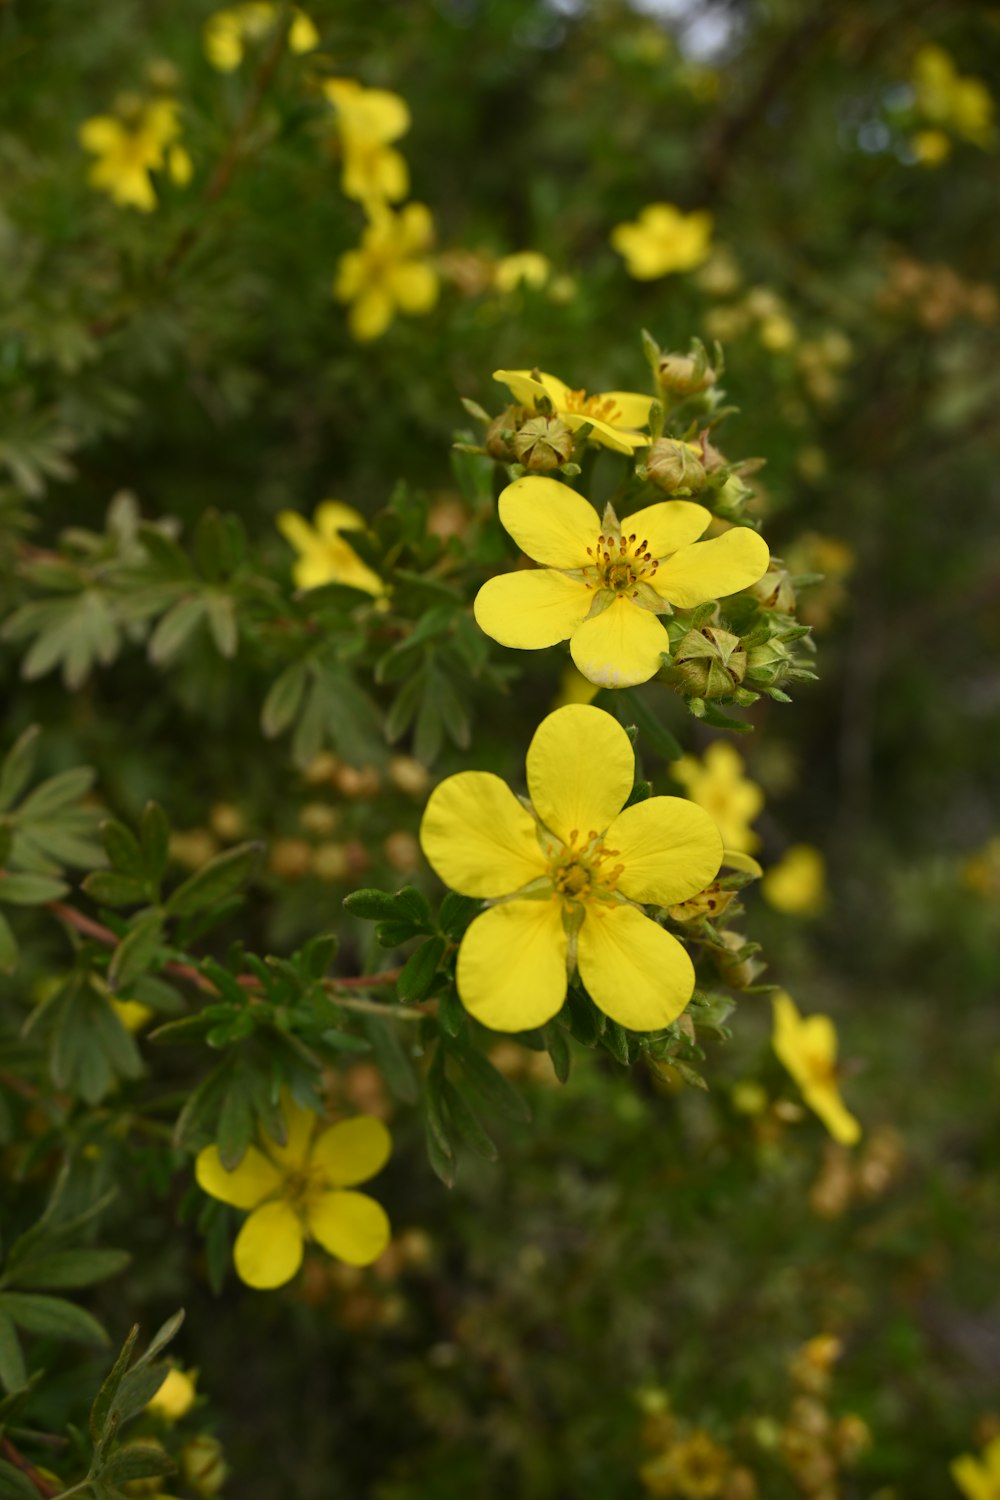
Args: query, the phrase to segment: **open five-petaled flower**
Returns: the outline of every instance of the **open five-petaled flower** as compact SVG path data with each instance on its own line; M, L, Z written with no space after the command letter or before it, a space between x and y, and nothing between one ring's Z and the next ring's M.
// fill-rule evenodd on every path
M284 1146L263 1136L259 1146L250 1145L235 1170L226 1171L216 1145L204 1148L196 1158L196 1180L206 1193L236 1208L252 1210L235 1241L234 1258L238 1275L249 1286L260 1289L276 1288L291 1280L302 1264L304 1239L313 1239L332 1255L354 1266L369 1265L385 1250L391 1233L384 1209L368 1195L349 1190L378 1173L390 1156L391 1140L384 1124L373 1116L355 1116L316 1132L318 1118L286 1097L281 1107L287 1134Z
M704 811L685 799L657 796L624 808L634 781L634 754L627 733L612 716L594 706L573 704L550 713L535 732L526 757L528 806L494 774L469 770L448 778L432 792L421 826L421 842L428 860L443 880L459 893L492 902L468 927L457 958L457 986L462 1003L482 1024L507 1033L540 1026L559 1012L575 969L596 1005L610 1018L635 1031L665 1028L686 1007L694 988L694 969L684 946L642 910L645 903L662 907L681 902L707 886L719 869L723 844L716 826Z
M822 1013L802 1017L790 996L782 990L773 996L774 1020L773 1046L777 1055L800 1088L805 1102L821 1119L831 1135L842 1144L854 1144L861 1136L860 1124L844 1105L840 1095L837 1062L837 1036L833 1021Z
M666 501L637 512L620 523L609 506L602 519L579 493L552 479L527 475L508 486L499 497L499 519L525 554L544 566L534 571L521 570L488 580L475 599L475 616L481 628L504 646L537 650L569 639L572 658L583 676L604 687L627 687L654 677L670 647L667 632L659 616L735 593L755 583L767 570L770 552L762 538L747 527L736 527L711 540L697 541L711 521L710 511L690 501Z
M591 394L582 389L574 390L557 377L542 372L497 370L493 378L506 385L517 402L528 411L536 411L540 403L549 405L554 413L574 432L588 425L590 441L628 455L649 443L649 437L637 430L647 425L653 397L638 393L615 391Z

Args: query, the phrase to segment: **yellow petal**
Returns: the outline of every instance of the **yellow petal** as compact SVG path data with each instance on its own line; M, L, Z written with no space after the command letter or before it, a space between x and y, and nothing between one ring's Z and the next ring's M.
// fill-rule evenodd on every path
M657 593L677 607L689 609L711 599L722 598L748 587L764 576L769 562L768 547L759 534L746 527L735 527L719 537L685 547L663 562L651 581Z
M759 878L763 875L762 867L755 859L744 851L725 848L723 852L722 865Z
M613 423L615 427L634 429L645 427L648 423L650 408L655 398L646 394L620 391L612 391L599 394L595 399L599 402L609 401L613 403L616 409Z
M561 903L554 899L513 901L489 909L472 922L460 946L456 974L458 991L464 1007L482 1024L497 1031L514 1032L541 1026L559 1011L565 999L567 985L566 962L567 940L562 924Z
M712 519L711 514L706 508L689 501L677 500L654 504L627 517L621 522L623 534L634 534L639 542L645 537L648 550L654 558L661 559L694 542L703 534Z
M633 1031L651 1031L667 1026L682 1012L693 994L695 978L692 962L681 943L636 908L626 905L609 905L590 901L579 936L577 958L580 977L596 1005L613 1020Z
M178 1421L190 1410L196 1398L195 1383L191 1376L177 1368L170 1368L159 1388L147 1404L146 1409L170 1422Z
M825 863L819 850L805 844L791 846L778 863L767 870L762 880L761 891L770 906L788 915L811 917L821 913L825 904Z
M431 244L434 237L433 217L428 207L422 203L410 202L399 213L397 223L399 244L404 251L411 253L425 251Z
M125 136L124 128L118 120L109 116L96 116L84 121L79 128L78 136L81 146L86 150L103 155L116 150L120 147Z
M170 177L174 184L180 187L184 187L190 182L194 169L190 155L184 147L179 145L173 145L170 150L168 158L168 168Z
M994 1500L995 1491L990 1474L980 1462L971 1455L962 1455L951 1462L950 1469L952 1478L967 1500Z
M407 261L396 266L392 271L389 279L391 290L401 310L407 314L419 315L429 312L437 301L439 286L437 274L428 262Z
M326 540L337 538L342 530L365 530L365 521L361 514L353 508L337 500L327 500L318 505L314 513L314 523L317 533Z
M843 1145L853 1145L861 1138L862 1130L859 1122L848 1110L841 1099L839 1090L835 1084L823 1085L802 1085L802 1095L807 1105L813 1110L823 1123L832 1137Z
M632 789L635 773L635 760L632 745L623 727L608 713L590 705L577 704L561 707L547 716L535 732L526 756L528 792L537 815L564 843L585 841L591 833L602 833L621 810Z
M630 454L640 447L645 446L648 440L644 435L634 434L618 429L605 420L579 412L561 410L558 415L575 433L585 425L589 427L589 439L614 451Z
M245 1209L254 1208L280 1189L281 1177L275 1166L252 1144L234 1171L227 1171L222 1165L217 1146L213 1144L199 1152L195 1166L196 1179L200 1187L211 1196L234 1207Z
M382 1206L367 1195L351 1191L335 1191L322 1196L308 1211L308 1225L313 1238L331 1254L350 1265L359 1266L369 1265L381 1255L389 1243L391 1231L388 1218Z
M293 1278L301 1265L303 1254L302 1228L295 1213L285 1201L279 1200L256 1209L247 1220L237 1237L234 1248L234 1260L238 1276L246 1284L257 1289L272 1289L283 1285Z
M277 515L275 525L285 538L298 552L303 553L316 549L319 539L316 532L304 517L294 511L284 510Z
M590 611L593 595L584 584L554 570L541 568L536 570L520 571L490 579L480 590L474 602L474 612L477 623L484 632L504 646L522 649L540 649L568 639Z
M532 410L538 399L547 395L546 387L542 380L535 377L530 371L514 371L498 370L493 372L492 378L506 385L517 402Z
M286 1141L284 1146L270 1138L262 1139L262 1145L270 1157L282 1169L296 1171L304 1167L309 1157L310 1147L319 1120L314 1111L301 1107L286 1090L281 1097L281 1111L286 1131Z
M324 1130L315 1141L310 1159L311 1165L322 1169L330 1185L338 1188L349 1187L369 1179L381 1170L391 1154L391 1136L382 1121L373 1116L361 1115L338 1122Z
M309 16L296 6L293 10L293 18L288 37L289 46L291 51L296 54L303 54L316 48L319 44L320 38L317 28Z
M616 598L607 609L583 622L571 637L571 655L580 672L590 680L604 687L626 687L650 680L662 666L661 655L669 651L669 637L659 617L624 598Z
M394 311L394 304L388 293L381 287L373 287L362 293L358 300L353 303L348 314L348 323L352 335L358 342L369 342L380 336L392 322Z
M498 512L502 524L525 554L540 564L567 570L584 568L593 563L593 555L601 529L600 518L592 505L567 485L542 476L525 476L514 481L503 490L498 500Z
M545 873L546 867L537 838L535 821L502 780L491 773L469 771L449 777L432 791L420 826L420 842L427 859L445 884L465 895L482 898L496 898L513 893Z
M703 890L715 877L721 864L723 845L717 826L703 809L682 798L660 796L641 801L624 810L608 828L605 841L612 864L625 866L617 884L622 893L634 901L672 906Z

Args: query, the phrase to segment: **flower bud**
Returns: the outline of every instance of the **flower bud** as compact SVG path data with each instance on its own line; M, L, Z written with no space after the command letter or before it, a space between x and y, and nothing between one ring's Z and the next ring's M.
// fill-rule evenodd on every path
M767 572L749 591L763 608L786 614L794 614L796 606L796 596L790 573L772 559Z
M645 465L649 480L660 489L669 494L697 494L703 489L706 482L705 468L691 445L674 439L661 437L654 441L649 450Z
M726 950L712 949L712 957L721 976L725 983L734 989L741 990L750 986L762 971L763 965L756 960L752 954L741 958L737 955L748 945L745 937L733 931L727 931L720 934Z
M513 435L525 419L525 412L521 406L514 404L490 422L485 434L484 445L488 454L498 462L512 462L516 456L511 441Z
M743 680L747 667L747 654L738 637L720 628L708 626L700 630L691 630L681 640L674 653L673 662L684 689L690 696L712 699L730 695Z
M187 1482L199 1496L209 1497L219 1493L226 1479L227 1469L221 1445L216 1438L203 1434L191 1440L180 1452L181 1468Z
M657 369L658 382L663 392L671 396L684 397L704 391L716 383L717 372L708 362L704 350L700 349L695 355L666 354L661 357Z
M787 676L794 659L792 653L784 643L775 637L762 644L751 648L747 657L746 672L747 680L758 686L769 688L778 687Z
M527 419L514 434L513 445L516 458L527 469L534 472L547 472L557 468L572 456L575 435L565 422L557 416L536 415Z
M425 796L430 783L430 775L422 764L411 756L397 755L392 757L389 764L389 777L393 784L402 792L415 796Z

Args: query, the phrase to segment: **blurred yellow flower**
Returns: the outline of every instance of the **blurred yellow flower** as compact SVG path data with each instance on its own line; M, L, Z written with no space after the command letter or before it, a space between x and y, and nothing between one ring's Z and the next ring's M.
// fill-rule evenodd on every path
M798 336L795 325L786 314L774 314L763 319L759 327L759 337L762 345L773 352L782 352L794 346Z
M693 992L694 970L684 946L641 910L642 904L670 905L701 891L717 872L723 851L717 828L703 811L681 798L653 797L623 810L635 777L634 753L628 735L612 716L590 705L574 704L557 709L543 720L530 743L526 763L530 810L495 774L473 771L450 776L431 793L419 834L425 855L442 880L457 892L492 903L469 926L458 954L457 985L463 1004L480 1022L496 1030L514 1032L540 1026L561 1010L569 976L576 970L597 1007L621 1025L641 1032L665 1027L685 1008Z
M641 1466L639 1474L647 1490L655 1497L681 1496L685 1500L714 1500L723 1493L723 1487L731 1466L729 1454L702 1429L696 1429L687 1436L671 1443L663 1452Z
M149 1402L146 1409L170 1422L178 1421L191 1409L196 1398L196 1378L175 1367L170 1369L164 1381Z
M599 686L585 678L573 664L569 662L564 669L560 679L560 688L552 706L557 708L570 704L590 704L600 690Z
M298 512L282 511L277 518L278 529L299 555L293 567L293 577L296 587L307 590L329 583L339 583L379 596L385 593L385 584L362 560L341 534L345 530L365 530L365 520L356 510L336 500L326 500L316 508L312 527Z
M983 897L1000 897L1000 836L993 836L978 853L968 856L962 866L962 880L966 888Z
M122 1000L112 997L110 1002L113 1010L120 1021L127 1031L134 1033L141 1031L153 1017L155 1013L152 1008L140 1002L132 1000Z
M979 1460L965 1453L951 1462L950 1471L953 1479L967 1500L1000 1500L1000 1437L995 1437L986 1446Z
M371 205L371 218L358 248L341 256L332 291L337 300L350 305L348 320L353 337L362 343L379 337L390 325L397 311L414 315L429 313L436 303L439 287L437 272L427 255L433 240L433 220L426 206L412 201L397 214L384 205Z
M818 1014L802 1017L787 992L779 991L773 997L774 1024L773 1045L778 1057L800 1088L804 1101L820 1118L833 1138L842 1144L851 1145L861 1138L861 1126L844 1105L840 1095L837 1066L837 1033L829 1016Z
M405 158L390 144L406 133L410 125L410 114L405 101L397 94L379 88L367 88L352 78L335 78L323 83L323 92L336 111L343 154L342 190L347 197L365 203L372 201L398 202L405 198L409 190L409 173Z
M910 144L918 160L926 166L935 166L941 164L951 155L951 140L946 133L938 129L926 129L918 132L912 137Z
M527 250L504 256L497 261L494 272L494 287L503 294L510 294L523 285L536 290L546 285L551 273L551 262L538 251Z
M940 126L948 126L960 137L985 149L993 143L995 104L987 85L978 78L960 74L953 59L945 49L935 44L926 44L917 51L914 61L912 80L917 109L925 118ZM919 156L920 150L915 139L914 144Z
M517 402L530 412L535 411L539 402L548 402L556 415L575 432L586 425L590 427L589 440L622 453L631 453L649 443L648 437L636 430L647 425L653 397L644 394L616 391L588 395L584 389L571 389L557 377L542 372L498 370L492 373L494 379L506 385Z
M762 878L761 889L765 899L773 908L786 914L807 917L817 916L822 910L826 902L825 862L819 850L807 844L797 844L789 847L779 862L768 869Z
M205 53L210 62L219 72L235 71L243 61L247 45L259 41L271 31L279 17L279 6L269 0L244 0L246 2L214 12L205 23L203 34ZM319 33L309 16L298 7L292 7L288 44L292 53L301 54L314 50L320 43Z
M669 203L655 203L643 208L636 222L619 224L611 233L611 245L626 259L626 269L633 278L644 280L655 279L670 273L693 269L708 258L713 222L711 214L700 210L687 214Z
M147 213L156 208L157 199L150 173L168 167L173 180L182 185L191 178L191 163L186 151L175 146L168 150L180 135L179 104L175 99L163 98L148 101L135 96L127 96L122 100L119 114L90 117L79 129L79 140L83 149L97 157L88 174L90 184L109 195L119 206L131 206Z
M374 1116L360 1115L326 1127L316 1135L317 1115L298 1106L286 1095L281 1103L287 1143L261 1138L259 1146L251 1145L234 1171L225 1170L216 1145L204 1148L196 1159L196 1178L204 1192L236 1208L253 1210L237 1236L233 1253L237 1273L246 1284L257 1289L271 1289L289 1282L302 1264L304 1239L311 1238L337 1258L357 1267L370 1264L385 1250L391 1233L384 1209L366 1194L348 1190L378 1173L389 1158L392 1144L386 1127Z
M708 746L701 760L687 754L669 767L671 775L683 785L688 796L708 813L717 823L726 849L749 853L760 846L760 838L749 826L764 808L764 795L760 786L745 776L745 765L739 753L728 741L717 739Z
M659 670L670 643L660 616L674 606L683 610L749 586L765 574L769 559L767 546L755 531L736 527L709 541L697 541L712 519L707 509L688 501L665 501L643 509L619 523L609 505L601 519L589 502L571 488L547 477L524 476L502 491L498 504L500 521L524 553L543 566L535 570L519 570L489 579L474 601L475 618L484 632L503 645L520 649L542 649L569 639L572 659L585 678L603 687L625 687L651 679Z

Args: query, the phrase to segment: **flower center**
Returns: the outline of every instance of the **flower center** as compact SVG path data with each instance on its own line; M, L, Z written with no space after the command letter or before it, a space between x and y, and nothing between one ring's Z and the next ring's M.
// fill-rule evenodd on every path
M636 596L639 585L651 583L660 563L650 552L647 538L637 539L636 533L614 535L601 533L598 537L596 547L586 549L593 562L584 571L584 580L591 588L608 589L620 596Z
M619 851L606 848L596 831L591 830L582 845L578 848L579 831L573 829L568 843L560 848L550 861L550 873L556 893L566 902L581 905L594 898L601 899L602 895L612 893L624 868L621 864L611 864Z
M594 418L613 426L621 420L621 415L613 400L608 397L588 396L584 389L568 391L565 400L564 410L570 412Z
M297 1215L304 1216L328 1188L324 1172L319 1168L306 1164L287 1171L281 1186L281 1196Z

